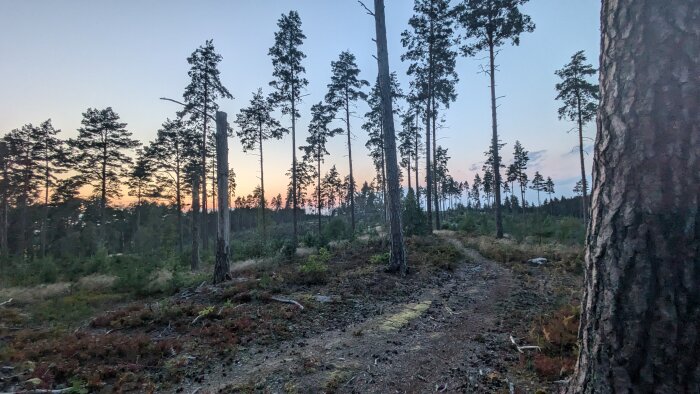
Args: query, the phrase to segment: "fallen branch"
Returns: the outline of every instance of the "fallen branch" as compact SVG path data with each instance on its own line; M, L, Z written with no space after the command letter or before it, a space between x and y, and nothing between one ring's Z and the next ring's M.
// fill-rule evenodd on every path
M279 302L293 304L297 306L302 310L304 309L304 306L302 305L298 302L294 300L283 298L276 297L272 296L274 297L270 297L271 300Z
M533 345L531 345L519 346L512 335L510 335L510 339L513 344L520 353L524 353L523 350L532 350L537 349L535 350L541 351L541 347Z
M0 302L0 306L2 306L8 304L13 301L13 298L10 298L10 299L1 303Z

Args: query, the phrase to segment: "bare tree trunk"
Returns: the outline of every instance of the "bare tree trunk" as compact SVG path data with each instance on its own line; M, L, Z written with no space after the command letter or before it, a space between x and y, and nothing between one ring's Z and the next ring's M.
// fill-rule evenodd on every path
M416 125L417 131L415 135L415 167L414 165L415 171L415 190L416 200L419 207L420 207L419 181L419 136L418 132L419 116L418 111L416 111Z
M584 225L586 224L588 220L587 187L587 182L586 177L584 157L583 142L583 124L581 114L581 103L579 97L577 101L578 117L579 147L580 159L581 173L582 195L582 213Z
M49 192L50 182L49 157L48 146L45 146L45 152L44 150L45 158L45 169L44 177L45 175L44 190L44 201L43 214L41 224L40 236L41 248L41 256L44 257L46 256L47 243L47 224L49 212Z
M601 12L602 28L600 77L601 95L593 167L592 211L588 227L585 264L586 271L579 336L581 342L577 368L568 388L568 393L696 393L700 392L700 258L700 80L700 8L694 0L605 0Z
M317 152L319 153L317 161L317 202L318 230L319 238L321 235L322 228L321 215L321 158L321 152Z
M349 165L349 193L350 199L351 221L351 228L354 234L355 228L355 206L354 202L355 184L353 172L352 158L351 139L350 121L349 100L347 89L346 88L345 97L346 124L347 136L348 151Z
M200 183L199 178L200 174L193 174L192 187L192 206L191 213L192 217L191 226L191 238L192 243L191 248L191 270L195 271L199 268L200 262L200 253L199 242L200 238L199 229L200 218L198 217L200 208L200 193L199 195Z
M206 186L207 180L206 162L207 144L207 132L208 110L208 82L205 82L205 96L204 101L203 124L202 153L201 159L202 163L201 191L202 195L202 211L200 216L201 228L201 238L202 248L207 251L208 247L207 216L207 190Z
M435 215L436 229L441 229L440 214L440 208L437 177L437 167L436 156L437 150L436 127L436 122L437 112L435 108L435 100L433 96L432 102L432 124L433 146L433 178L434 198Z
M296 248L298 242L297 211L298 207L297 194L297 176L296 139L295 135L296 117L296 98L294 94L295 87L293 82L292 84L291 91L292 92L291 103L292 131L293 158L292 169L292 195L293 205L292 209L293 225L293 243ZM293 74L291 80L293 80L295 76Z
M500 172L500 162L498 141L497 120L496 94L495 89L495 55L494 51L493 38L490 38L489 52L490 68L489 76L490 76L491 101L492 115L492 139L493 161L495 205L496 238L503 238L503 230L501 210L501 200L500 185L501 181Z
M176 165L177 166L176 175L176 199L177 219L178 241L178 246L179 254L182 255L184 247L183 246L183 236L182 213L182 200L181 189L182 187L180 179L180 172L179 153L178 153Z
M432 231L433 227L432 202L432 179L431 156L431 139L430 126L431 122L430 115L431 112L430 107L430 99L428 98L428 103L426 109L426 188L425 186L426 194L427 222L430 230Z
M217 226L216 255L214 271L213 283L217 284L225 281L231 279L229 264L230 217L228 197L228 182L229 178L228 155L227 114L218 110L216 113L216 153L218 197Z
M258 137L260 158L260 181L261 192L260 201L261 213L262 227L263 239L266 239L266 214L265 210L266 208L266 204L264 184L264 173L263 150L263 140L262 125L259 125L259 133Z
M377 54L379 73L379 79L381 95L384 142L387 166L387 182L389 198L390 231L391 245L390 259L388 271L393 272L399 272L404 276L407 271L407 266L401 219L400 186L398 176L398 164L397 160L391 91L389 65L383 0L374 0L376 33Z

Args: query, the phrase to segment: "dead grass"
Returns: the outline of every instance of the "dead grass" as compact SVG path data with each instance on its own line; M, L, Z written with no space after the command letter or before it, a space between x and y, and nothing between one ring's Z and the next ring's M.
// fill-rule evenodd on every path
M503 263L523 263L530 259L538 257L544 257L559 267L566 269L572 272L581 272L582 268L583 252L581 247L565 245L553 242L520 242L510 239L497 239L493 237L483 236L470 237L462 235L462 239L466 246L476 249L483 255L488 258Z

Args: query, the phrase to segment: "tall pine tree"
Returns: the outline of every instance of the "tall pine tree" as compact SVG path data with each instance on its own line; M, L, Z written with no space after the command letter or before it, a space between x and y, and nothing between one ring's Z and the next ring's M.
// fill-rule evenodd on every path
M343 110L347 136L347 143L349 166L349 189L351 216L351 227L354 232L355 226L355 207L354 203L355 183L353 171L350 118L352 113L352 107L358 99L364 99L368 96L361 88L370 85L368 81L358 78L360 71L356 64L355 57L352 53L345 51L339 55L339 60L331 62L331 67L332 71L331 82L328 86L328 92L326 96L326 102L330 104L335 111Z
M487 73L490 78L492 125L492 149L497 153L499 143L497 121L497 112L495 84L495 77L496 67L495 60L498 49L509 40L514 45L519 45L520 35L525 32L532 32L535 27L529 16L522 14L519 8L529 0L465 0L455 8L460 22L464 28L467 40L462 47L462 52L467 56L472 56L487 49L489 58L489 67ZM496 237L501 238L503 234L500 187L501 187L500 162L498 153L493 161L496 227Z
M220 72L217 67L223 58L220 54L216 53L212 39L206 41L204 45L196 49L187 60L191 67L187 74L191 80L185 89L183 96L186 104L185 111L189 113L191 122L202 127L200 146L201 164L200 163L201 179L202 204L201 227L202 245L205 249L208 244L207 219L207 190L206 186L207 172L207 158L212 150L208 144L208 122L214 115L219 108L216 99L221 98L233 99L233 97L223 85L220 79Z
M75 167L84 182L91 184L99 199L99 210L101 230L101 241L105 243L106 225L106 209L109 199L120 196L120 176L124 175L126 168L132 160L126 153L141 145L137 140L131 138L132 134L126 128L127 124L120 122L120 116L110 107L103 109L97 109L89 108L83 115L82 126L78 131L78 136L68 141L69 145L77 152L75 158Z
M307 56L299 49L306 37L301 30L301 20L297 11L291 11L286 15L282 15L277 24L279 29L275 34L275 41L268 53L272 60L274 80L269 83L274 90L272 97L277 106L281 108L283 114L290 115L292 125L291 129L292 139L292 168L291 172L292 188L295 192L291 193L293 204L293 243L297 245L298 231L297 225L298 195L298 182L296 148L296 120L300 115L297 107L301 100L301 91L308 85L308 81L303 77L305 69L301 61Z
M559 119L566 118L577 123L578 129L579 151L582 188L583 193L582 202L583 220L587 221L588 206L587 201L587 183L584 159L583 138L583 126L595 118L598 106L599 94L599 89L597 84L589 82L588 78L596 75L597 71L591 65L586 63L587 59L583 51L578 51L572 56L571 61L555 73L563 80L556 84L557 100L563 101L563 105L558 109Z

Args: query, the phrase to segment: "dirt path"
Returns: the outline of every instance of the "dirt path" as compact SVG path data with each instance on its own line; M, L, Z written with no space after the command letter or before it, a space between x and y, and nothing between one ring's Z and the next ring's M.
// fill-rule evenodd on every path
M443 233L442 237L448 237L468 258L438 285L430 285L404 302L387 306L377 315L339 329L333 329L312 337L283 342L272 348L250 348L237 354L236 359L212 369L199 385L183 387L184 392L191 392L198 389L197 393L249 391L274 392L341 392L356 393L379 392L479 392L512 391L511 383L518 378L507 374L507 366L518 359L509 338L506 310L497 306L512 293L515 285L512 274L508 269L484 258L475 251L464 247L460 242Z

